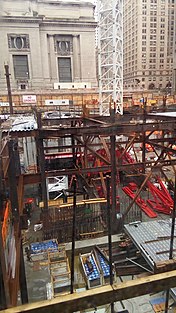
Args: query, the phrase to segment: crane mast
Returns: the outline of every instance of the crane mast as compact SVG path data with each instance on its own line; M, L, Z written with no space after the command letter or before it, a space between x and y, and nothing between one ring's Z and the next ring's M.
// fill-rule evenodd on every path
M100 115L109 115L109 107L112 102L116 109L116 113L123 114L123 0L97 0L98 33L97 31L98 39L98 65L99 87L99 95L100 111Z

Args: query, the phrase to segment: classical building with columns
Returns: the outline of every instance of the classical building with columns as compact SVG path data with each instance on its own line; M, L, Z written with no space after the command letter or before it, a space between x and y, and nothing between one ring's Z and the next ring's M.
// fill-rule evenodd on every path
M89 2L69 0L65 1L61 0L5 0L1 2L1 9L0 26L1 30L0 59L0 90L6 90L6 85L4 64L9 64L9 69L11 76L11 82L12 90L30 90L59 89L65 86L71 88L74 86L93 87L97 87L96 68L95 43L95 33L96 23L94 17L94 5Z

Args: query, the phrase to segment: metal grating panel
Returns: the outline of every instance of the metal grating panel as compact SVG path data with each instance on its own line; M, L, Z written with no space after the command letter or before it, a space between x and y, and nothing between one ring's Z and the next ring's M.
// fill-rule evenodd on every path
M138 223L132 223L124 226L126 232L131 238L134 243L138 248L141 252L143 256L151 267L154 268L154 266L157 262L169 260L169 253L163 251L169 251L170 245L170 239L167 238L161 241L161 237L170 237L171 231L171 219L167 220L161 220L148 222ZM176 240L174 243L174 249L176 249ZM176 257L176 252L174 256ZM176 236L176 230L175 233Z

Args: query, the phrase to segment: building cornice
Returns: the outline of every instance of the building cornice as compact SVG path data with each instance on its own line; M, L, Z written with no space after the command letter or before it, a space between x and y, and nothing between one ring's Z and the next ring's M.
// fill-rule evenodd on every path
M1 23L3 22L8 23L6 22L11 23L22 23L29 24L27 23L40 24L43 20L43 16L35 17L25 17L19 16L21 17L17 16L18 17L14 16L2 16L1 19Z
M1 23L13 23L18 24L16 23L31 24L37 24L41 26L52 25L57 26L55 25L66 27L76 26L89 27L96 27L98 23L93 20L74 19L68 18L69 19L53 18L45 18L44 16L36 17L32 18L34 17L14 17L16 16L11 17L7 16L9 17L2 17L1 19Z
M42 24L43 26L52 24L53 25L57 25L67 27L74 26L91 27L95 27L97 26L97 22L93 21L95 20L89 21L87 20L83 21L85 20L69 19L44 19L42 22Z
M87 6L88 7L95 7L95 6L92 2L88 1L84 1L80 2L81 1L76 1L72 0L74 1L60 0L61 1L57 0L58 1L50 0L39 0L36 2L40 3L52 5L57 5L68 6L68 5L72 6L75 5L73 6L83 7Z

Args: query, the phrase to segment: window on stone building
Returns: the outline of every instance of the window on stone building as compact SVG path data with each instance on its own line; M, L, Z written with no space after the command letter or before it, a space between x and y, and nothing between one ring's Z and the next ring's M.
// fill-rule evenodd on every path
M27 79L29 78L29 74L28 59L27 55L13 55L13 59L14 75L15 79Z
M59 57L58 60L58 68L59 78L59 82L72 82L72 78L71 63L71 58L61 57Z

